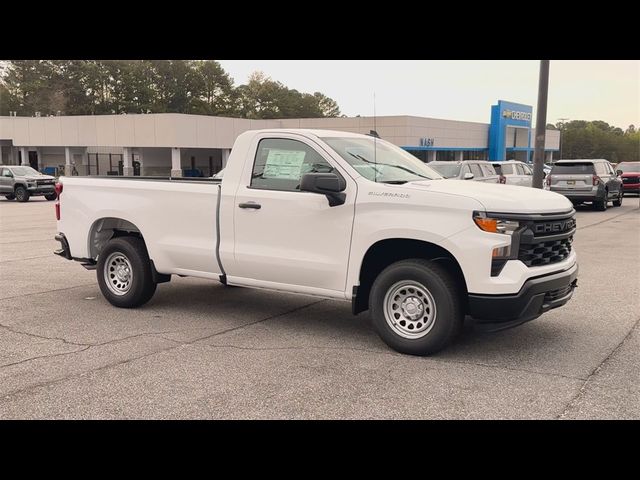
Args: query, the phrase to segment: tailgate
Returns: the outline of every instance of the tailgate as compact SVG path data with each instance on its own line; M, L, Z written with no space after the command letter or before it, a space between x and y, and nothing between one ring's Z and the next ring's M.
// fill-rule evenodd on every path
M556 189L561 190L591 190L593 186L593 176L595 172L593 163L585 162L576 162L572 163L556 163L553 167L549 175L549 184L552 190Z
M550 178L551 180L550 185L552 188L574 190L591 190L593 183L593 177L591 174L587 175L581 174L560 174L556 175L552 174Z

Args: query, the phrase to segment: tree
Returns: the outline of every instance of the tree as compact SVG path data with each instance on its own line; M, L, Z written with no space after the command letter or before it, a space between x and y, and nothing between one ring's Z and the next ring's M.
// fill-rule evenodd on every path
M4 114L14 110L21 116L29 116L39 112L43 115L57 114L78 115L132 113L157 113L168 112L234 116L249 118L284 118L336 116L340 114L337 102L319 92L311 94L291 89L259 72L253 72L247 83L236 88L232 79L217 61L152 60L90 60L86 61L68 60L26 60L3 62L0 71L0 112Z
M619 128L602 121L592 121L574 120L563 125L562 132L563 157L568 159L583 158L605 158L612 162L625 161L640 161L640 134L629 127L625 133Z
M234 91L233 84L233 79L224 70L218 61L204 61L194 62L195 73L194 84L195 89L194 94L192 113L215 115L232 115L236 110Z

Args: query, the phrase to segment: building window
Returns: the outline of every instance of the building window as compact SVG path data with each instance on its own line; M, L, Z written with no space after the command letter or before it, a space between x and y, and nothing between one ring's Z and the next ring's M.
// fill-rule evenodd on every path
M408 152L417 158L426 163L427 161L427 151L425 150L408 150Z
M465 150L467 151L463 151L463 160L487 160L487 151L485 150Z
M455 151L450 150L447 150L443 151L437 151L436 154L436 160L439 161L455 161Z

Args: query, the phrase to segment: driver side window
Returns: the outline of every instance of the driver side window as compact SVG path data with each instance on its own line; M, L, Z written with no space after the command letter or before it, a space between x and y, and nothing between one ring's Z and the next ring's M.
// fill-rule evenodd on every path
M12 175L9 169L4 168L1 173L0 176L5 177L12 177Z
M334 173L334 168L319 154L314 149L302 142L290 139L278 139L270 138L260 140L255 157L250 186L254 188L261 189L288 191L299 191L302 174L311 173Z

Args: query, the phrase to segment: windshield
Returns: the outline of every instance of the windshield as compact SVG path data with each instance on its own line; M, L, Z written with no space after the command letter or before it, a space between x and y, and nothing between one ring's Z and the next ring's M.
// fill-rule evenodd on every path
M615 168L616 170L620 170L624 173L635 172L640 172L640 162L632 162L634 163L628 162L630 163L622 163L618 164Z
M17 166L15 167L11 167L10 169L14 175L19 176L38 175L42 175L41 173L34 169L30 167L26 166Z
M412 181L441 179L440 175L411 154L392 144L380 139L375 139L375 149L374 145L374 138L348 137L323 137L322 139L329 145L362 176L375 182L400 184Z
M437 171L442 177L447 178L454 178L458 177L460 172L461 166L460 164L450 163L442 163L436 164L432 162L429 166L433 169Z

